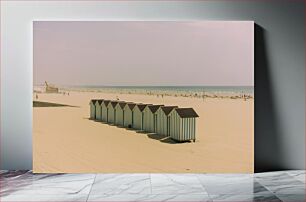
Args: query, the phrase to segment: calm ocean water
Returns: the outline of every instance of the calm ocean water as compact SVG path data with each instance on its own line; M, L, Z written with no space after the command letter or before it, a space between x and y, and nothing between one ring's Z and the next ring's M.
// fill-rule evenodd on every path
M163 93L163 92L167 93L171 92L184 93L205 93L203 92L212 93L238 93L253 94L254 92L254 87L252 86L75 86L71 88L73 88L78 89L100 91L109 91L130 92L152 92L152 93L156 92Z

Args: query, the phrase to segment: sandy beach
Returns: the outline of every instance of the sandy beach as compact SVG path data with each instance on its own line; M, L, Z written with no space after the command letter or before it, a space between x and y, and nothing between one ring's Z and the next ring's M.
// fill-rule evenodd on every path
M71 106L63 107L33 107L33 172L57 172L80 173L84 172L117 173L218 173L249 173L254 172L254 99L236 99L208 98L202 99L186 97L164 96L166 97L147 95L101 93L95 92L70 92L69 96L61 94L39 94L38 101L64 104ZM118 98L125 101L170 105L177 105L181 107L193 107L200 116L197 120L197 139L195 143L176 143L165 137L141 133L91 120L89 120L89 100L94 98L114 99Z

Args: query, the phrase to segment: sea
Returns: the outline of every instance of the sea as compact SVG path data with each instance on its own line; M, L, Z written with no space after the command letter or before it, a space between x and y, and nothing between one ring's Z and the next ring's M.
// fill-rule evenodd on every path
M68 86L64 88L66 89L82 91L106 92L126 93L155 94L186 94L191 95L214 94L244 94L254 96L254 86L97 86L91 85L93 86Z

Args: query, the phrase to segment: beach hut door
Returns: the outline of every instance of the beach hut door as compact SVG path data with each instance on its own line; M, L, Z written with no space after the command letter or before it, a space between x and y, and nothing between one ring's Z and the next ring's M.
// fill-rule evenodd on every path
M144 119L143 121L144 117L144 113L142 112L141 126L141 130L143 130L143 129Z
M108 122L108 107L107 109L106 122Z
M167 134L169 137L170 133L170 116L168 116L167 119Z
M116 109L114 109L114 121L113 119L115 125L116 123Z
M124 122L125 116L125 111L123 109L123 115L122 119L123 117L122 121L122 125L124 125L125 120Z
M154 133L158 132L157 131L157 114L154 114L154 126L153 124L154 128Z
M131 126L133 129L134 123L134 112L132 110L132 121Z

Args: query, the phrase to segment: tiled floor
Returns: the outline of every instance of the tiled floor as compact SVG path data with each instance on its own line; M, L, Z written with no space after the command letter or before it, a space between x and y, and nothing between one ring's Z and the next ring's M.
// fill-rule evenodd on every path
M185 201L259 201L288 201L296 202L305 201L305 171L298 171L283 171L253 174L33 174L28 171L1 171L0 192L0 201L87 201Z

